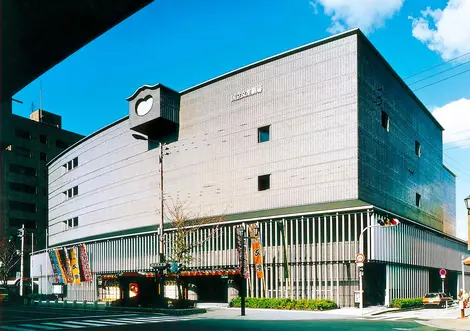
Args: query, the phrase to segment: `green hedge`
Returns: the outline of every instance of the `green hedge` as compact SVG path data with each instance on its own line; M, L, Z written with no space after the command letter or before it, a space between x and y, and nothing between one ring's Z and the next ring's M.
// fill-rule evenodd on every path
M336 303L330 300L322 299L311 300L303 299L298 300L290 299L259 298L246 298L246 308L260 308L273 309L296 310L323 310L336 309L337 307ZM233 307L240 307L241 303L241 298L237 297L231 301L230 306Z
M397 308L410 308L419 307L423 305L422 302L422 298L398 298L391 301L390 307Z

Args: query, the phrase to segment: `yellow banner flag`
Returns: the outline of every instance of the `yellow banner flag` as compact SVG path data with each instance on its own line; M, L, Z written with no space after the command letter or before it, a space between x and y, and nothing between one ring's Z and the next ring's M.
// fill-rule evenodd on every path
M80 274L78 258L77 259L77 254L74 247L69 250L69 252L71 263L72 272L73 280L74 284L81 284Z

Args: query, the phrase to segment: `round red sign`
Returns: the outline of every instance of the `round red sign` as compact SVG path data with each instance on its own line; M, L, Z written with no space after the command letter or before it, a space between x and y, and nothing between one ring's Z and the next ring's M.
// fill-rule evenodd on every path
M447 272L446 271L445 269L440 269L440 274L441 276L445 276Z

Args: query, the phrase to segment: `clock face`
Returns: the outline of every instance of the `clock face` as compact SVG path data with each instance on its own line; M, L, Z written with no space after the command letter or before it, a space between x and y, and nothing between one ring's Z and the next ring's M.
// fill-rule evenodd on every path
M142 116L146 115L151 109L153 104L153 100L152 96L148 96L146 97L141 99L137 101L136 106L136 111L137 115Z

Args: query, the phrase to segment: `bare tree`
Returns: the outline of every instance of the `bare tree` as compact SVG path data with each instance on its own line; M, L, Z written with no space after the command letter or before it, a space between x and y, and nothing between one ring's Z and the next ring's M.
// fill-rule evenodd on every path
M212 238L218 236L220 224L225 220L224 216L208 217L202 217L199 215L194 215L186 211L186 204L177 200L172 206L167 206L168 213L171 226L174 230L174 236L170 246L170 254L167 258L167 261L177 262L180 265L186 265L195 259L194 254L195 248L203 245ZM202 227L211 229L210 230L207 235L201 238L197 241L192 240L197 237L194 234L198 232ZM183 283L178 275L177 276L176 284L178 291L178 299L183 300L183 291L182 287Z
M6 237L0 238L0 280L2 280L4 285L7 283L7 279L13 267L19 262L20 258L17 252L14 241Z

